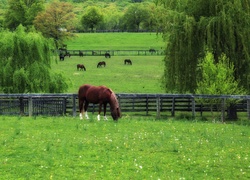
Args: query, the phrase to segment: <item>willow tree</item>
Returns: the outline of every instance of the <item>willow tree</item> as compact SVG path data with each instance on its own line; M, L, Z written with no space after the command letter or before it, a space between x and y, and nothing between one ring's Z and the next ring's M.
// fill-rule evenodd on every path
M6 10L4 14L4 26L8 28L9 29L13 30L15 29L21 24L24 26L29 27L33 25L33 21L37 14L44 9L44 0L8 0L8 5Z
M65 82L64 78L57 74L52 74L50 71L51 57L51 42L45 38L40 34L33 32L26 33L23 26L19 26L16 31L12 32L8 31L4 31L0 32L1 39L0 40L0 64L1 68L0 71L0 92L9 93L34 93L57 92L62 92L67 89L67 85ZM60 84L60 88L58 85L54 85L56 79L57 79L56 83ZM60 78L58 81L58 77Z
M174 91L184 93L189 92L194 93L197 86L197 79L200 75L197 71L198 59L204 58L204 50L207 49L213 53L215 63L217 63L220 56L224 53L229 59L230 63L233 63L235 68L234 75L235 79L240 83L238 84L246 89L250 90L250 83L249 79L250 75L250 59L249 55L250 49L250 1L246 0L163 0L156 0L157 4L164 7L166 11L163 16L159 17L164 25L163 30L167 44L166 47L164 85L166 87L166 91L172 92Z

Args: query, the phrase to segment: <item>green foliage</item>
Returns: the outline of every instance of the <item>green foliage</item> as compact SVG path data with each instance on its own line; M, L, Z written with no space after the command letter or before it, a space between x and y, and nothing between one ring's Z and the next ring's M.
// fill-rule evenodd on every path
M234 178L239 179L249 179L249 150L250 146L249 141L250 131L248 126L229 124L206 123L177 121L155 121L155 119L144 117L124 117L115 124L112 120L96 122L96 114L90 116L90 121L81 121L77 118L67 117L36 117L32 118L24 117L12 117L0 116L0 137L1 147L0 145L1 168L0 175L2 179L73 179L116 179L230 179Z
M64 2L55 1L50 4L47 7L45 11L39 13L36 17L34 21L34 25L37 30L41 32L45 37L53 39L57 48L62 44L64 40L68 38L73 36L72 32L71 31L73 27L75 16L73 12L73 8L72 4Z
M208 47L209 51L213 52L215 62L218 62L218 58L223 54L225 54L233 64L235 68L234 76L241 86L249 90L249 84L250 54L249 56L250 48L250 30L249 26L250 18L250 6L249 1L237 0L232 0L228 1L222 0L217 1L195 0L186 0L168 1L158 0L157 3L162 4L166 11L166 15L164 23L164 29L168 43L166 49L166 56L165 85L167 91L192 92L196 89L196 84L197 74L194 73L197 66L199 58L204 57L204 49Z
M138 32L142 23L148 21L146 20L150 18L150 15L148 9L142 4L137 4L129 6L125 13L123 19L124 17L124 23L126 28L125 29L129 31L133 31Z
M15 29L21 24L24 26L31 26L33 25L33 21L37 14L43 10L44 6L44 1L42 0L35 0L31 1L27 0L9 0L8 3L9 6L8 7L5 14L5 22L4 26L8 28L13 30Z
M88 8L86 13L82 16L81 22L84 27L86 28L90 28L92 32L93 30L94 32L94 28L96 28L103 20L103 16L100 11L101 11L100 9L94 6Z
M49 92L52 93L62 93L66 90L64 89L68 89L68 83L67 85L66 81L61 81L65 78L64 77L61 73L53 73L55 74L51 74L51 76L49 84Z
M40 34L33 32L25 32L24 26L19 26L17 30L13 32L5 31L0 32L1 37L0 42L2 45L0 48L0 64L2 68L0 73L1 75L1 79L0 83L1 91L5 93L28 93L49 92L50 76L51 52L51 42ZM63 77L60 81L64 81Z
M243 89L235 79L234 74L234 70L235 72L234 66L224 54L219 57L218 62L219 63L215 63L214 57L212 53L211 52L207 52L205 58L201 60L201 61L198 66L200 68L201 74L200 78L197 83L197 88L195 91L196 94L220 95L241 95L246 94L245 90ZM222 99L215 99L212 98L208 99L200 99L200 100L203 104L207 103L211 105L210 110L211 108L212 116L213 114L213 105L217 105L217 109L221 109ZM237 99L229 99L225 102L227 107L237 102Z
M201 94L218 95L222 94L223 95L240 95L245 94L244 90L240 87L238 82L235 80L234 73L234 66L225 55L223 55L219 58L219 62L215 63L213 54L211 52L207 52L206 56L205 57L203 61L202 59L198 66L199 67L201 68L201 76L197 83L198 85L197 84L196 94Z

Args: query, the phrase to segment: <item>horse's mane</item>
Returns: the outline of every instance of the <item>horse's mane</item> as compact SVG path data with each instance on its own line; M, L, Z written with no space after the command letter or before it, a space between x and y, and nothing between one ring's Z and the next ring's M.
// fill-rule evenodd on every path
M110 103L113 105L111 106L115 106L118 107L119 105L118 101L115 94L112 90L113 89L108 88L108 90L110 93Z

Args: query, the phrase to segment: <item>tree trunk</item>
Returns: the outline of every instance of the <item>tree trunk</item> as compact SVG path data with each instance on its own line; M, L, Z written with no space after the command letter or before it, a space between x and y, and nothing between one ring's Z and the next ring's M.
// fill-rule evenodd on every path
M227 118L228 120L232 120L236 121L238 119L237 114L237 109L236 104L230 104L230 105L227 109Z

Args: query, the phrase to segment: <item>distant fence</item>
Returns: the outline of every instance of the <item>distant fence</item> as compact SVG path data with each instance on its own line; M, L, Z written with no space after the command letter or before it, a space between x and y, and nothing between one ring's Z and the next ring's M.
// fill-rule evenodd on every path
M164 55L164 50L158 50L153 49L149 50L62 50L60 51L66 54L70 54L72 56L80 56L80 51L82 54L82 56L104 56L106 52L110 53L111 56L129 56L127 55L134 56L148 56L152 55L156 56L160 55Z
M237 112L245 113L245 116L250 120L250 96L236 96L204 95L188 95L166 94L129 94L121 93L117 95L122 112L136 114L141 113L145 115L150 115L151 113L159 117L165 113L170 113L171 116L175 116L175 112L190 112L194 119L199 112L201 115L205 112L216 111L220 111L222 114L222 119L225 120L225 112L227 112L226 102L230 99L237 99L238 101L235 107ZM50 115L54 116L69 115L75 116L79 113L78 108L78 99L77 94L0 94L0 115L25 115L29 116L44 115ZM220 101L219 107L218 104L200 103L199 99L215 99ZM88 111L93 113L98 111L98 105L90 104Z

